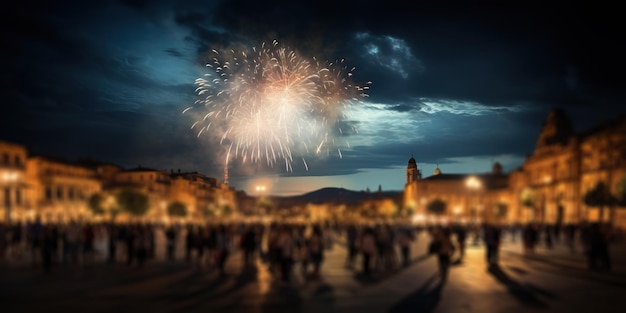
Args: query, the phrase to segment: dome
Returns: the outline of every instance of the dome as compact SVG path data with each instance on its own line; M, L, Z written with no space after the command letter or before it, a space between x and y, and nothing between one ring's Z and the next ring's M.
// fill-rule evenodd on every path
M436 175L440 175L442 173L438 166L438 164L436 168L437 169L435 169L433 174Z

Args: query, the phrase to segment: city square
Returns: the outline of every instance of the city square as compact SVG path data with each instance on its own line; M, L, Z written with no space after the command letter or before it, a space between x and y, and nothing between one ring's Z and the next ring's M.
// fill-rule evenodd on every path
M538 312L589 313L623 312L626 283L626 64L622 7L563 1L505 3L409 1L177 0L49 1L29 0L9 2L4 8L0 117L0 312L380 312L495 313Z
M199 312L208 310L222 312L342 312L357 310L368 312L618 312L626 283L626 245L622 242L611 245L611 255L615 265L611 273L589 270L581 251L572 253L562 242L549 249L540 245L533 255L523 253L519 239L514 244L510 237L503 240L498 269L489 269L485 260L485 243L468 240L466 256L463 261L452 265L448 281L442 284L439 277L435 257L426 253L430 237L425 231L417 236L411 246L412 255L410 264L405 267L377 271L368 278L359 273L360 259L352 269L345 267L347 250L341 234L333 232L334 243L326 252L320 277L315 279L303 277L296 263L292 281L284 282L270 273L267 264L258 258L253 268L243 268L240 249L234 249L226 265L225 275L220 276L214 267L200 269L193 263L186 262L180 248L174 261L166 261L164 249L158 249L154 258L141 267L127 265L122 262L107 264L104 255L97 258L93 264L73 265L63 264L54 265L51 273L45 273L40 266L23 263L4 263L1 267L1 302L11 312L31 312L43 310L54 312L80 311L99 312L129 312L142 311L165 312Z

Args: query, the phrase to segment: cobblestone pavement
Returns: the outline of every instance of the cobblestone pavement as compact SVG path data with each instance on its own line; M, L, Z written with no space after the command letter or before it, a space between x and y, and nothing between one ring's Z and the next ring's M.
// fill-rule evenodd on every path
M524 256L518 244L505 242L500 253L500 266L489 270L485 263L483 246L468 245L465 261L453 265L447 282L441 285L437 273L436 259L424 254L428 240L424 233L414 244L412 264L408 267L377 273L366 279L355 270L343 267L347 250L339 243L327 252L320 279L305 279L296 265L293 280L287 284L274 278L264 263L258 262L254 269L242 270L240 253L232 253L226 268L227 275L221 276L211 269L202 270L181 260L172 262L151 261L142 268L98 263L82 267L56 266L52 273L46 274L38 267L0 264L0 302L5 312L220 312L499 312L622 312L626 287L626 250L623 245L613 248L615 269L610 273L592 272L587 270L581 256L559 247L552 250L538 249L534 256Z

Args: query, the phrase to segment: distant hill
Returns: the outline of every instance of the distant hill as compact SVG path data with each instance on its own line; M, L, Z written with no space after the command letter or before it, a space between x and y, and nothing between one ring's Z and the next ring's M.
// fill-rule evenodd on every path
M327 187L301 195L285 197L271 197L280 201L316 203L343 203L350 204L357 203L364 200L375 198L381 196L387 198L400 198L402 195L402 191L389 191L378 193L378 191L369 192L361 191L354 191L342 188Z

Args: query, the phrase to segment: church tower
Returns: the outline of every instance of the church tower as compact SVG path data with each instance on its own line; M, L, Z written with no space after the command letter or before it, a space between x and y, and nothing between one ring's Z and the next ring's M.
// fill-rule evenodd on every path
M407 171L407 179L406 184L410 184L422 178L422 177L421 173L417 167L417 164L415 159L414 159L412 155L408 162Z

